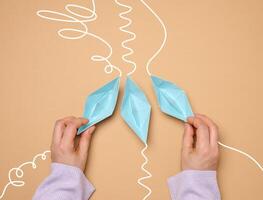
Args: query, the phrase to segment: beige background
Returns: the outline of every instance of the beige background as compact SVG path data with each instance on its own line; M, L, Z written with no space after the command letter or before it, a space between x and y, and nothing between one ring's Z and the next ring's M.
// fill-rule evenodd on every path
M263 3L259 0L234 0L214 1L208 0L194 1L165 0L161 1L153 0L148 3L159 14L166 24L168 32L168 44L153 64L152 72L181 86L188 92L194 111L204 113L210 116L219 124L221 141L239 148L251 154L263 164L263 128L262 123L263 103L263 56ZM87 94L114 78L118 74L105 75L103 71L104 63L91 62L90 57L95 53L103 54L107 52L102 44L90 37L75 41L68 41L58 37L56 31L63 27L62 23L46 21L37 17L35 13L38 9L49 9L62 11L65 4L73 1L33 0L28 1L0 0L0 113L0 131L1 135L0 146L0 185L1 191L6 183L9 169L31 159L35 154L40 153L49 148L53 125L56 119L69 115L81 116L84 102ZM131 30L137 33L137 40L129 44L136 52L131 58L138 63L138 69L133 78L146 93L152 105L152 117L149 135L149 149L147 153L150 161L148 166L154 177L146 183L153 189L152 200L170 199L166 183L166 178L180 171L180 153L183 124L162 114L158 108L151 84L144 67L148 59L159 46L163 35L161 28L156 20L139 1L122 0L135 8L130 16L134 21ZM108 199L142 199L145 191L135 183L141 175L140 166L143 161L139 151L144 147L139 140L120 118L120 103L123 93L124 78L123 78L118 106L114 116L98 126L92 145L86 174L98 190L91 199L97 200ZM263 183L262 172L246 158L236 153L222 149L219 171L219 181L223 200L233 200L262 199L263 195L262 187ZM121 56L126 51L120 47L120 42L129 36L118 31L118 27L124 23L117 15L122 9L112 1L106 0L97 0L98 20L89 24L90 31L103 37L112 44L114 51L111 61L127 73L131 67L121 61ZM9 188L4 199L31 199L36 188L48 174L50 161L39 161L36 171L26 166L24 179L27 184L21 188ZM90 6L90 2L81 0L73 2L81 5Z

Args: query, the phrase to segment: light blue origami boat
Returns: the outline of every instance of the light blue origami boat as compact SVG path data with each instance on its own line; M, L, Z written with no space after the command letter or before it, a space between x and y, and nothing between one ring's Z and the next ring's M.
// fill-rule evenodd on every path
M119 87L120 79L119 77L113 80L92 93L88 96L86 101L85 106L83 117L88 119L89 120L88 124L85 125L80 127L77 134L78 135L82 133L90 127L107 118L112 115L115 109L119 91Z
M126 82L125 91L121 107L121 115L122 117L128 125L136 134L141 140L143 143L147 143L148 134L149 120L150 122L151 107L145 95L141 89L128 77Z
M170 82L155 76L151 76L152 81L156 96L157 96L158 101L161 111L165 113L166 114L186 122L188 117L193 116L193 113L188 99L186 94L181 88Z

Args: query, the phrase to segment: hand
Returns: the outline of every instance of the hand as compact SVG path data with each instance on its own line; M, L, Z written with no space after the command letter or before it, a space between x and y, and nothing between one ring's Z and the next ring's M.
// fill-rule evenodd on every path
M182 153L181 164L182 170L216 170L218 165L219 156L218 143L217 144L218 138L218 129L214 122L204 115L197 114L193 117L188 118L188 123L185 124L185 128L184 132L183 141Z
M77 136L77 130L79 127L88 123L88 120L83 118L69 117L57 121L55 125L54 130L51 148L51 156L52 162L55 162L73 166L80 168L84 172L87 160L89 145L91 140L92 134L95 129L94 125L88 129L83 133L79 136Z

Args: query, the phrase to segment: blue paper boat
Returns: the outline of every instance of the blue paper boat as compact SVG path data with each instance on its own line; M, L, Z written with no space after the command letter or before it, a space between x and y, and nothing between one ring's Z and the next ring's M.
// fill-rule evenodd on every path
M145 95L141 89L129 78L127 78L124 95L121 107L121 115L122 117L128 125L144 143L147 143L148 131L149 124L151 111L151 107Z
M119 86L120 78L118 77L113 80L92 93L88 96L86 101L85 106L83 117L88 119L89 121L87 125L81 126L78 130L78 135L82 133L90 127L107 118L112 115L115 109L119 91Z
M158 101L161 111L165 113L166 114L186 122L188 117L193 116L193 113L188 99L186 94L181 88L170 82L155 76L151 76L152 81L156 96L157 96Z

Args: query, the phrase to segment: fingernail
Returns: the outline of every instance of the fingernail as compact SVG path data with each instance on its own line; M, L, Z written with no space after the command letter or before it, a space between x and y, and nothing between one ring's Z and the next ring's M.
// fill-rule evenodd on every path
M187 118L187 122L188 122L195 117L193 116L191 116Z
M89 133L93 132L95 130L95 126L93 126L89 128Z

